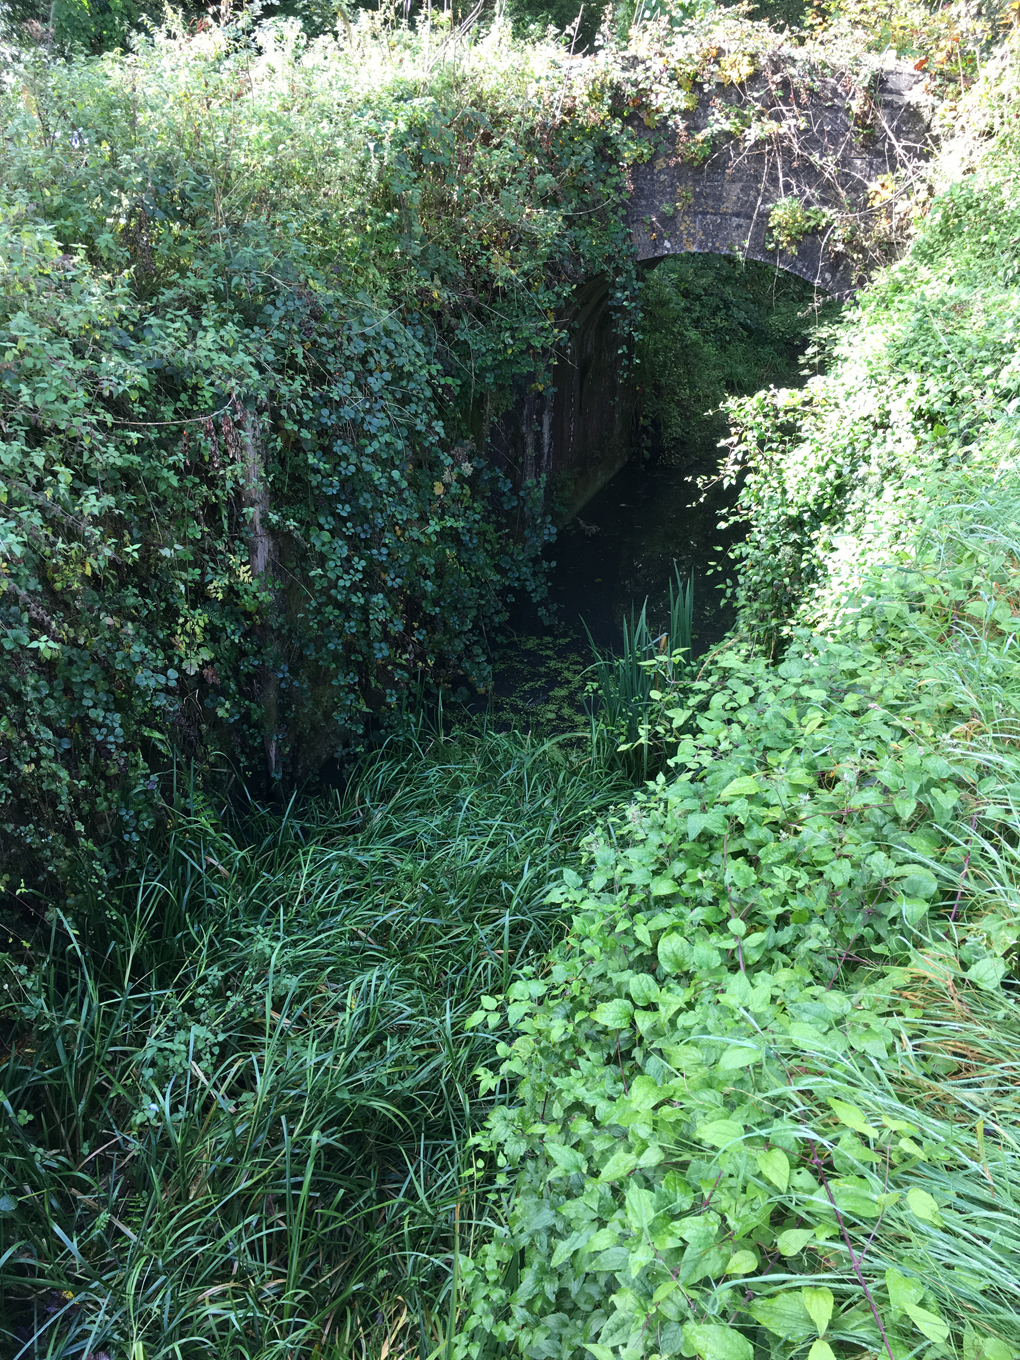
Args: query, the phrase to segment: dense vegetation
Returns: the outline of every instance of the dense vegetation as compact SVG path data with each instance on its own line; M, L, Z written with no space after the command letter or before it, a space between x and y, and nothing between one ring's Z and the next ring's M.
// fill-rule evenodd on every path
M470 1306L461 1353L615 1357L677 1354L727 1360L769 1355L1014 1356L1020 1346L1020 1249L1015 1232L1020 1163L1015 1126L1017 1006L1011 968L1019 932L1017 846L1020 497L1017 490L1016 249L1016 54L1008 50L967 101L968 130L944 155L945 182L908 258L885 275L830 337L828 371L796 392L769 392L734 406L743 513L751 523L740 582L743 628L706 664L695 683L663 696L660 725L676 733L671 772L589 836L585 873L567 869L556 895L572 912L567 938L498 1000L483 1001L475 1025L515 1019L519 1035L495 1072L518 1079L517 1101L495 1112L479 1145L497 1156L508 1224L462 1271Z
M502 410L545 391L574 282L596 267L613 271L622 317L635 316L638 278L606 195L638 148L620 81L638 68L646 113L673 97L706 56L707 28L639 30L635 45L576 68L556 45L519 42L500 25L449 47L443 25L396 25L372 15L310 46L292 22L153 35L123 55L69 57L36 45L5 88L0 324L2 883L8 902L0 1089L0 1334L12 1355L125 1360L373 1355L855 1360L1006 1360L1020 1352L1014 950L1020 937L1016 639L1019 630L1017 83L1014 14L849 5L814 14L838 46L894 45L958 80L930 199L916 194L912 249L816 339L805 386L731 400L727 465L749 533L739 555L739 627L695 672L685 656L653 663L624 746L447 729L414 713L419 674L487 681L485 635L517 590L543 591L536 556L549 530L539 467L515 483L488 446ZM650 414L664 438L812 320L792 301L764 323L755 283L721 262L714 287L679 260L647 289L641 336ZM331 802L295 792L325 757L363 741L365 713L394 729ZM747 21L730 14L713 31L747 39ZM659 775L629 794L649 755Z

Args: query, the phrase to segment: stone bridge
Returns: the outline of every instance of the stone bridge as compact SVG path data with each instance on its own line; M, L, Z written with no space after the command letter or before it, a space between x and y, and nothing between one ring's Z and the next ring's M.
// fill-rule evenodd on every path
M682 131L667 135L636 120L635 127L651 143L649 159L629 169L626 217L639 260L651 264L673 254L696 252L732 254L770 263L801 276L827 294L846 297L881 263L895 257L902 228L897 215L905 185L929 152L928 116L922 78L907 68L880 71L867 91L831 76L809 85L786 74L778 61L774 70L760 72L745 83L705 86ZM609 281L597 278L579 287L571 318L572 342L555 369L556 396L549 410L527 402L523 412L524 468L549 472L569 513L574 513L623 466L629 454L634 407L611 311ZM783 203L789 230L777 234L773 209ZM706 147L711 153L698 164L691 147ZM713 137L712 129L735 129Z

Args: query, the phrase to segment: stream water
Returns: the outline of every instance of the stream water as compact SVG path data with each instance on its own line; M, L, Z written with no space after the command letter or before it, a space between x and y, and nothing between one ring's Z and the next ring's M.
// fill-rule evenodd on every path
M670 458L633 459L562 529L546 553L550 563L549 596L553 622L543 622L534 605L521 605L514 611L494 657L494 715L499 722L512 722L544 731L575 726L582 715L583 673L594 660L587 633L602 652L620 651L622 622L647 599L649 622L656 628L668 620L669 583L676 566L683 580L694 574L694 649L697 656L718 643L733 621L733 612L725 597L729 549L739 536L739 528L719 529L719 520L732 504L734 490L717 484L702 494L696 480L715 474L720 454L710 436Z

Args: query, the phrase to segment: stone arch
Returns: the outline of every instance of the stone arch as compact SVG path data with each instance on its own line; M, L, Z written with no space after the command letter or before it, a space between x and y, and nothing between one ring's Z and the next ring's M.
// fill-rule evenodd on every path
M873 190L885 177L916 166L929 152L928 120L921 77L908 68L882 71L869 94L833 77L815 80L809 88L792 82L778 66L739 85L705 87L682 132L664 133L635 121L634 127L649 143L649 156L628 171L626 217L638 260L649 265L681 252L732 254L772 264L796 274L831 296L848 297L874 267L896 254L894 239L875 239L871 229L889 204L875 204ZM556 394L551 423L545 421L546 461L567 513L574 514L627 462L634 402L622 357L624 343L613 325L608 281L595 278L579 287L571 316L571 344L553 372ZM770 214L783 198L821 212L829 223L805 234L785 251L770 243ZM691 156L691 146L714 125L735 121L734 114L756 119L761 136L753 140L731 135L722 139L699 164ZM838 248L837 223L856 226L862 246L854 255Z

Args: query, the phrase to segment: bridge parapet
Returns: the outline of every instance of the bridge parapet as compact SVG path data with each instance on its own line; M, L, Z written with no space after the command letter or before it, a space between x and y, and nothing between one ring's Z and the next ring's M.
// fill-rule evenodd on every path
M873 268L896 255L900 209L907 179L931 149L923 78L911 69L894 68L878 72L869 92L831 75L807 84L784 74L776 56L772 68L738 84L705 86L681 132L638 127L651 144L650 158L630 168L627 219L640 261L688 252L736 254L779 265L837 296L848 296Z

